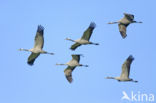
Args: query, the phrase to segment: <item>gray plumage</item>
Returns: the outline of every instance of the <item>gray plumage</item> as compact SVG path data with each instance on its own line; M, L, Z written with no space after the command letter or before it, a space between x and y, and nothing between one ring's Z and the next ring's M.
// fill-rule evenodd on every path
M106 77L106 79L115 79L119 81L126 81L139 82L134 80L130 78L129 79L130 72L130 68L131 64L134 59L135 58L131 55L130 55L123 64L122 67L122 71L120 77Z
M33 65L35 60L41 53L44 54L49 54L53 55L55 53L49 53L46 51L42 50L42 49L44 45L44 27L40 25L39 25L37 29L36 35L35 38L34 48L30 49L24 49L20 48L19 51L27 51L32 52L30 56L28 58L27 62L29 65Z
M77 54L76 55L72 55L72 60L64 64L55 64L58 65L67 65L68 66L64 71L65 76L69 83L71 83L73 81L72 77L72 73L74 69L78 66L81 66L88 67L88 65L85 65L79 64L80 60L80 56L82 55Z
M110 22L107 24L113 24L118 23L119 31L123 39L126 38L127 34L126 33L126 28L127 28L129 24L134 23L143 23L141 22L134 21L134 15L132 14L124 13L124 17L118 21L116 22Z
M44 44L44 34L43 36L44 32L44 27L40 25L39 25L37 29L36 35L35 38L34 48L42 50L41 49L43 48ZM33 65L35 60L40 54L41 53L34 53L32 52L30 56L28 58L27 62L29 65Z
M72 74L73 70L77 67L76 66L74 67L68 66L64 71L65 76L69 83L72 83L73 81Z
M80 39L76 40L72 40L73 39L66 38L66 40L70 40L70 41L75 42L71 47L71 48L69 49L74 50L78 47L82 45L92 44L96 45L100 45L98 43L94 43L89 41L94 29L96 26L97 25L93 22L91 22L89 26L83 34L83 35Z

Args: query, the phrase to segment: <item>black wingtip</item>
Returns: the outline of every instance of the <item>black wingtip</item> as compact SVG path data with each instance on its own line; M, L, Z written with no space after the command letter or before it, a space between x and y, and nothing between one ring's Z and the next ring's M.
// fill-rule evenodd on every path
M95 22L91 22L89 28L93 28L93 30L96 26Z
M128 60L129 60L133 61L134 59L133 55L129 55Z
M128 36L127 35L125 32L121 31L120 32L120 33L123 39L124 39Z
M124 39L128 36L126 35L121 37L123 38Z
M43 32L44 31L44 27L42 25L38 25L37 33L38 32Z
M74 82L73 81L72 77L70 76L66 76L67 81L70 83Z
M28 65L33 66L34 63L32 62L27 62Z
M75 51L76 48L70 48L70 50Z

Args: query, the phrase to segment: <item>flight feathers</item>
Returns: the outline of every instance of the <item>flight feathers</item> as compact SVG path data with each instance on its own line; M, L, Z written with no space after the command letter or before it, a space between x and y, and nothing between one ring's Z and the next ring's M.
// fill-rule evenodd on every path
M38 25L37 33L38 32L43 33L44 29L45 28L41 25Z
M89 28L93 28L93 30L96 26L97 25L93 22L91 22Z

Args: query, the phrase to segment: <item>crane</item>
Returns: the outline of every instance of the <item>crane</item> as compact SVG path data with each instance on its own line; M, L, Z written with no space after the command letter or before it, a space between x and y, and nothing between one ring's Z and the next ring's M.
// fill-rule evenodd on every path
M126 38L127 34L126 33L126 28L127 28L129 24L134 23L143 23L141 21L137 22L138 21L134 21L134 15L132 14L124 13L124 17L123 18L116 22L110 22L107 24L114 24L118 23L119 31L123 39Z
M122 71L120 77L106 77L106 79L115 79L119 81L126 81L139 82L135 80L134 80L130 78L129 79L130 69L131 64L134 59L134 58L131 54L125 61L122 66Z
M26 49L20 48L19 51L26 51L31 52L31 54L28 58L27 63L32 66L33 65L36 58L41 54L47 54L54 55L54 53L50 53L46 51L42 50L44 43L44 35L43 37L44 31L44 27L42 25L38 25L37 32L36 33L34 47L31 49Z
M72 78L72 73L74 69L78 66L81 66L88 67L88 65L79 64L80 58L80 56L83 56L80 54L73 54L72 56L72 60L64 64L55 64L58 65L67 65L68 66L64 71L65 76L69 83L72 83L73 79Z
M95 45L100 45L98 43L94 43L89 41L94 29L96 26L97 25L93 22L91 22L89 26L85 32L84 32L82 37L81 38L77 40L73 40L69 38L67 38L65 39L73 42L75 42L71 47L71 48L69 49L74 50L78 47L82 45L92 44Z

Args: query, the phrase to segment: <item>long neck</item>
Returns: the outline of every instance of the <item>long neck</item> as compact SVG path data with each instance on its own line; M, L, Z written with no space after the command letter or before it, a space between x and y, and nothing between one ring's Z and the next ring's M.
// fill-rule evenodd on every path
M68 65L66 64L60 64L56 63L56 65Z
M73 42L74 42L76 41L69 38L67 38L65 39Z
M107 24L115 24L119 22L117 22L110 22Z
M29 51L31 50L27 49L20 48L19 51Z
M116 79L113 77L106 77L106 79Z

